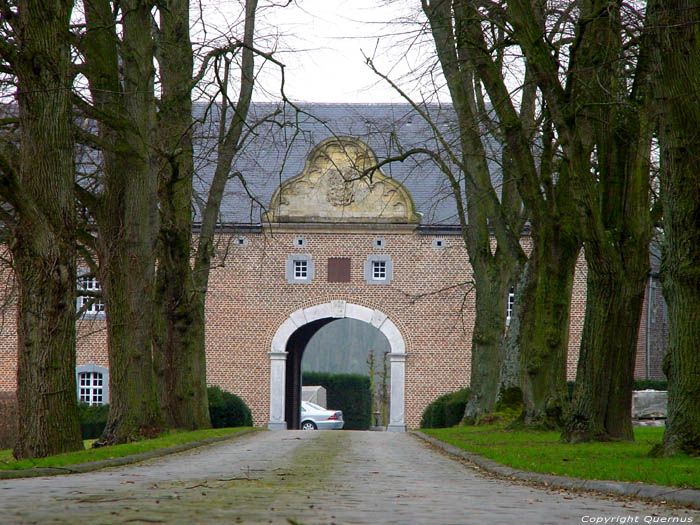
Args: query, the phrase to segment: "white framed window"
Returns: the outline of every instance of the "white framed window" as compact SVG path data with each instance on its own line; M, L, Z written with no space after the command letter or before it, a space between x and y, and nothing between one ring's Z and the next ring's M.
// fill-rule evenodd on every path
M101 293L101 286L98 279L93 276L86 275L78 277L78 287L77 310L85 316L90 316L97 317L104 316L105 306L102 298L94 295ZM89 294L83 295L80 294L81 291L90 292Z
M244 247L248 245L248 239L244 237L238 237L234 239L233 243L235 246Z
M294 245L296 248L300 248L305 247L307 243L305 238L301 236L297 236L294 240Z
M308 276L308 260L294 260L293 265L294 263L294 279L306 279Z
M373 241L373 247L376 248L384 248L386 245L385 239L381 238L375 238Z
M445 240L441 238L437 238L433 239L432 244L435 249L441 249L445 247Z
M364 264L364 275L365 281L369 284L389 284L393 277L393 264L390 255L370 254Z
M287 281L294 284L303 283L309 283L314 277L314 263L310 254L289 254L285 266L285 274Z
M373 280L386 280L387 276L387 270L386 272L387 262L385 261L380 261L376 260L372 262L372 276Z
M83 365L76 367L76 377L78 401L82 403L86 403L92 406L105 404L109 402L108 388L109 382L109 373L107 369L89 362L87 365Z
M511 286L508 294L506 308L506 324L509 324L513 314L513 310L515 302L515 292L514 287Z

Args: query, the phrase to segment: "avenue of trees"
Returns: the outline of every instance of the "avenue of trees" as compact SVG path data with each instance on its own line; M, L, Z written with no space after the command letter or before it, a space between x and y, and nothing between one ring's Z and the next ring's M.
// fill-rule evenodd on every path
M691 408L699 392L692 379L698 372L700 322L690 306L697 289L695 266L700 248L697 243L700 173L690 167L697 157L692 145L698 101L697 32L700 22L698 2L537 1L421 0L424 18L419 31L434 45L436 60L444 75L444 86L435 86L449 92L459 131L451 144L426 110L421 114L433 126L435 148L407 150L395 159L424 154L434 160L449 180L457 203L465 244L473 266L477 310L472 342L471 400L466 409L464 421L472 421L493 410L499 391L514 384L503 372L506 357L519 354L517 382L523 393L522 425L561 429L564 441L633 439L630 412L636 343L645 286L649 273L649 247L654 232L662 232L664 293L671 313L671 342L664 367L669 379L669 424L660 453L699 452L697 409ZM565 374L573 267L581 249L587 262L587 302L573 402L565 401ZM531 232L532 244L527 264L516 243L521 231L512 231L517 215L511 185L516 185ZM505 330L503 314L494 309L500 289L515 284L520 305L512 330ZM368 59L369 66L402 94L419 111L426 105L410 99ZM487 146L495 141L502 145L497 159ZM488 166L497 163L501 177L489 175ZM434 78L429 65L420 78ZM495 248L482 239L495 238Z
M500 391L516 384L523 391L522 425L560 429L566 441L632 439L631 398L637 334L648 273L650 241L658 232L663 246L662 281L669 312L670 338L664 369L669 381L669 418L659 454L700 453L700 188L700 0L652 0L630 4L615 0L420 0L422 30L433 50L456 121L449 133L433 124L432 148L414 148L383 163L420 155L435 163L449 182L474 274L476 318L472 342L471 398L464 419L474 422L493 410ZM79 265L100 279L106 309L111 398L110 417L99 444L128 442L166 426L192 429L210 427L206 393L204 308L220 206L228 179L244 176L231 170L234 159L256 124L248 116L260 63L284 67L256 41L257 0L241 2L239 22L216 41L192 45L190 0L0 0L0 68L3 98L17 109L0 123L0 213L18 287L18 372L19 440L14 452L17 458L45 456L81 448L75 391L76 285ZM216 166L206 194L197 196L198 235L194 237L195 166L193 100L199 92L208 98L207 112L217 112ZM575 264L582 249L587 263L587 304L573 401L567 402L565 379L571 294ZM87 173L77 167L76 150L99 152L99 165ZM506 327L505 302L509 288L518 290L517 319ZM404 97L430 123L430 105ZM524 226L531 231L531 248L520 245Z

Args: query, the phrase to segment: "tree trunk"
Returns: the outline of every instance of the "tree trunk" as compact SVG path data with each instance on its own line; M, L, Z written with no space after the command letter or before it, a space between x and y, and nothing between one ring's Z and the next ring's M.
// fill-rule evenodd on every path
M78 417L75 375L75 317L76 299L74 169L71 125L69 25L73 2L48 0L43 2L20 2L16 24L18 48L14 68L16 73L21 137L19 178L8 181L3 177L3 186L15 195L8 195L19 217L12 246L13 262L19 286L18 319L18 390L19 435L14 454L17 459L48 456L83 448Z
M578 253L578 243L561 235L557 230L541 225L533 235L534 246L530 258L530 278L523 291L522 303L525 307L521 312L520 345L520 381L523 394L523 412L520 418L520 423L530 427L554 429L562 426L566 403L566 366L567 362L570 307L574 271Z
M155 302L156 306L156 321L154 325L154 364L157 380L159 401L168 425L177 428L197 429L211 427L206 388L205 330L204 323L204 292L195 287L191 265L192 231L192 189L194 170L192 135L192 107L191 96L193 65L193 53L189 32L189 0L170 0L161 12L161 51L159 57L162 92L158 126L161 161L159 190L161 222Z
M697 21L700 14L700 1L669 0L650 3L652 26L657 30L654 63L655 97L661 110L660 127L662 198L664 218L664 236L661 272L664 296L668 306L670 338L664 362L664 372L668 379L668 412L662 445L656 452L666 456L681 453L700 455L700 320L700 177L699 140L700 118L700 40L697 29Z
M519 366L520 362L520 337L523 294L526 286L530 278L530 270L531 266L528 261L524 266L520 276L515 276L517 279L517 283L514 288L514 302L510 320L502 339L499 349L500 370L499 373L499 388L497 400L501 397L502 393L511 388L520 388Z
M97 245L107 321L108 350L110 369L110 415L99 444L113 444L131 441L143 435L151 435L160 427L161 421L156 400L152 358L153 303L156 241L158 229L156 167L151 157L155 112L153 89L154 73L150 6L148 2L130 0L121 3L123 32L122 41L118 40L109 2L90 2L86 4L87 35L85 39L86 72L96 107L104 118L99 122L100 136L107 148L103 149L103 193L99 198L99 205L95 211L99 231Z
M496 262L491 262L490 267L476 269L479 264L474 264L476 296L476 315L472 338L470 384L471 396L466 406L463 421L468 424L478 423L479 419L486 414L493 412L499 390L499 374L501 366L499 355L499 348L503 337L505 322L507 293L510 271L500 271Z
M637 338L648 268L648 251L642 248L637 258L637 268L619 268L625 273L600 274L597 267L589 263L588 270L586 311L573 400L562 437L564 441L573 442L614 440L633 440L631 413L633 380ZM633 261L631 256L626 262Z

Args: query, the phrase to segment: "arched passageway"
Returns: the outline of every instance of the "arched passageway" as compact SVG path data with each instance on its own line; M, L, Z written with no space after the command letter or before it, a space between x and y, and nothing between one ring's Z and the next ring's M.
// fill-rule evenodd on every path
M391 379L389 431L405 431L404 413L406 348L404 338L394 323L383 312L339 300L294 311L281 325L275 333L269 354L270 358L270 417L268 428L272 430L280 430L298 427L298 407L301 388L301 360L303 349L316 331L322 326L336 319L349 318L365 322L377 328L388 340L391 350L389 354Z

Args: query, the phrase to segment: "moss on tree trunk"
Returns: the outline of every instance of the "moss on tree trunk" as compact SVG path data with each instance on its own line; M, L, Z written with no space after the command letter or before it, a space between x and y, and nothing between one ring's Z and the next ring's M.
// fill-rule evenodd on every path
M669 0L665 2L655 1L650 3L650 19L655 30L654 80L655 98L660 108L661 188L664 234L661 272L664 296L667 303L670 337L664 364L664 371L668 379L668 413L662 445L656 452L667 456L679 453L700 455L700 161L698 154L700 146L700 39L697 20L700 15L700 3L696 0Z
M523 409L520 422L526 426L541 428L560 428L563 423L566 399L566 366L567 362L570 307L574 271L578 253L577 242L557 237L556 231L542 227L533 235L534 247L530 257L530 278L523 291L520 334L520 381L523 394Z
M160 55L162 91L158 125L158 138L161 154L159 191L161 224L158 251L158 268L155 301L156 307L153 338L154 344L154 364L158 388L158 399L168 425L177 428L197 429L210 427L206 382L204 301L206 285L201 289L193 274L191 264L192 234L192 202L194 167L192 136L192 104L191 99L193 64L193 52L189 32L189 0L170 0L166 9L161 10L161 40Z
M41 2L20 2L16 24L16 53L12 64L16 75L21 137L18 175L5 170L2 177L3 195L13 206L18 216L14 239L11 245L14 267L19 287L17 327L18 333L18 439L14 452L17 459L47 456L83 448L78 419L75 374L75 310L76 306L75 229L75 204L73 194L73 143L71 129L69 25L73 2L52 0Z
M632 391L637 338L646 281L648 254L643 248L638 256L637 271L613 275L599 275L589 264L586 311L573 400L562 437L565 441L576 442L595 440L634 440L631 417Z

